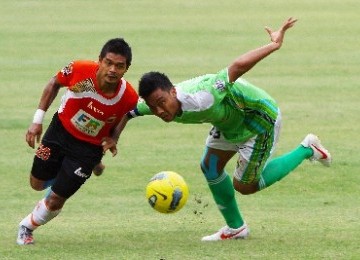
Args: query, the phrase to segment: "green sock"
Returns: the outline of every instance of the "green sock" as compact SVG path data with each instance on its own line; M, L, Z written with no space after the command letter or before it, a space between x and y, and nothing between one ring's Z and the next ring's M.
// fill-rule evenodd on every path
M228 226L232 228L238 228L244 224L244 222L242 218L238 207L235 198L235 193L232 182L230 178L226 172L224 172L216 179L212 180L208 180L208 184L213 196L216 203Z
M263 189L270 186L276 182L280 180L301 164L303 160L304 160L312 156L313 152L311 148L300 146L288 153L274 159L269 162L265 167L261 175L259 183L259 190Z

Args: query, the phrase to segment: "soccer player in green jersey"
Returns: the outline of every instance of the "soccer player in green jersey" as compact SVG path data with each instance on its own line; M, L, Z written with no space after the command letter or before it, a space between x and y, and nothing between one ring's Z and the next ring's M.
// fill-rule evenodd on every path
M285 32L295 24L296 19L290 18L276 32L266 27L271 40L269 44L250 51L237 58L226 68L221 70L216 74L209 74L185 81L174 86L165 74L158 72L150 72L143 75L139 83L139 94L145 102L139 102L135 110L128 112L128 119L124 119L123 128L129 119L133 117L152 114L159 117L165 122L194 123L210 123L212 128L206 142L204 154L201 160L201 169L208 183L210 190L219 209L226 222L226 226L213 234L202 238L203 242L230 239L245 238L249 235L249 230L241 215L235 199L234 189L242 194L252 194L266 188L280 180L292 171L305 159L316 160L328 167L331 161L330 153L322 146L318 137L312 134L307 135L300 145L288 153L274 159L270 159L278 139L281 122L281 116L280 111L274 99L265 92L240 77L249 70L258 62L281 47ZM226 164L237 153L238 161L232 181L224 169Z

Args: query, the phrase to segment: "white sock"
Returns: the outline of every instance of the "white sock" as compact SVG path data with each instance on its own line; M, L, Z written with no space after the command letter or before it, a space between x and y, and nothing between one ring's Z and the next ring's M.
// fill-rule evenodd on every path
M32 230L34 230L41 225L43 225L55 217L60 213L61 209L53 211L50 211L47 207L45 201L45 199L41 199L30 214L23 219L19 224L20 226L22 225Z

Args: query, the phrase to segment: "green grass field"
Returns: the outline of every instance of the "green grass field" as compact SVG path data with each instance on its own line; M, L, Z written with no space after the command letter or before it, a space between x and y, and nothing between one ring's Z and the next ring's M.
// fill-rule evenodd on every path
M151 1L140 0L110 1L0 0L0 99L1 176L0 189L0 259L360 259L359 161L358 156L360 120L359 113L360 82L359 19L360 2L356 0L287 1L283 0L261 1L212 0L184 1L167 0ZM134 58L126 77L136 88L139 77L148 70L164 71L176 82L207 73L214 73L228 65L234 58L246 51L267 43L269 39L263 28L266 24L276 29L289 16L300 18L295 27L287 33L283 48L256 66L245 78L268 91L279 103L283 113L284 125L277 153L281 154L295 147L309 131L317 133L333 155L334 162L331 169L305 162L285 179L268 189L250 196L237 195L238 202L245 218L251 229L251 237L243 241L228 241L216 243L202 243L199 238L215 231L224 225L198 166L209 125L195 125L165 124L155 118L144 118L131 121L121 138L118 157L112 158L108 153L104 159L107 166L106 174L98 178L92 177L82 189L66 203L62 213L55 219L35 232L36 246L21 247L15 244L18 223L44 195L44 192L34 192L27 184L34 151L26 145L24 137L44 86L53 74L73 59L97 59L101 47L108 39L123 36L132 45ZM173 170L183 175L191 189L188 204L179 213L164 216L150 208L145 198L145 187L150 177L161 170ZM60 102L60 94L48 113L45 121L46 125ZM235 160L226 168L231 175Z

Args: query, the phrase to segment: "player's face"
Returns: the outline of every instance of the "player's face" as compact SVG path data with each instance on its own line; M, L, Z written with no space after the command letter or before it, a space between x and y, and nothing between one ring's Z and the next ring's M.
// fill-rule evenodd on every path
M126 59L124 56L110 52L106 54L104 58L100 59L99 60L99 69L97 73L97 77L100 84L115 85L117 86L119 84L120 80L126 72L127 70L126 63Z
M153 113L155 115L162 119L163 121L168 122L172 121L179 112L181 112L181 106L179 101L176 96L176 89L173 87L170 91L166 91L162 90L159 88L154 91L150 96L145 99L146 104L148 105L150 109Z

